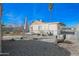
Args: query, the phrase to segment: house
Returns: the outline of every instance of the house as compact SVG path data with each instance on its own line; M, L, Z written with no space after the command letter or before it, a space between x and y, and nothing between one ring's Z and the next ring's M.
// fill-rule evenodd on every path
M62 29L62 33L65 34L63 33L68 34L74 34L75 32L75 28L73 27L65 27L63 28Z
M42 21L38 20L36 21L34 21L30 26L30 32L36 34L40 34L41 33L46 34L50 34L50 33L54 35L56 35L60 34L60 33L62 29L65 25L62 23L58 22L54 22L46 23Z
M79 24L77 24L75 28L75 35L77 40L79 40Z

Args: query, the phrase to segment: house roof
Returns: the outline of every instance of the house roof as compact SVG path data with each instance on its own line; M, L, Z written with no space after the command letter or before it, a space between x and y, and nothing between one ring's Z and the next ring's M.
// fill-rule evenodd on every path
M40 21L36 20L38 21L34 21L31 25L37 25L44 24L44 22Z
M42 21L38 20L36 21L35 21L30 25L36 25L47 24L55 24L66 25L64 23L58 22L54 22L46 23Z

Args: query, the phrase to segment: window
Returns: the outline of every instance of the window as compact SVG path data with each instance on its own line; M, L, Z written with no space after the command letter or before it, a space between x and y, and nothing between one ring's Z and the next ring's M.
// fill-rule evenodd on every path
M38 30L41 30L42 28L42 26L38 26Z

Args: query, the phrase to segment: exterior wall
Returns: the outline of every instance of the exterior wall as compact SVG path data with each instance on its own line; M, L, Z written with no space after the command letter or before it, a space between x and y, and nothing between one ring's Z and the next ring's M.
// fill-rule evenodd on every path
M56 24L49 24L49 30L52 34L53 32L53 35L57 35L58 25Z
M58 25L56 24L49 24L49 30L58 30Z
M30 28L30 32L36 33L40 32L38 30L38 25L32 25Z

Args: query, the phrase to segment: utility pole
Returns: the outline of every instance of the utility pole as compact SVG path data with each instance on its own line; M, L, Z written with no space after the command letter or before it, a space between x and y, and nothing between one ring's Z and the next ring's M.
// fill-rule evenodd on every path
M2 50L2 43L3 35L2 28L3 28L2 25L3 27L2 20L2 10L3 12L2 8L2 4L0 2L0 56L7 55L9 55L9 53L3 53Z
M0 2L0 54L2 54L2 49L1 45L2 35L2 4Z

